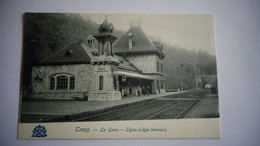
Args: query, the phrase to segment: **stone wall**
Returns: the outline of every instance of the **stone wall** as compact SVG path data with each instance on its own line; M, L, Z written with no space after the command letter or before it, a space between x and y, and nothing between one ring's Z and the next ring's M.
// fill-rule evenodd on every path
M164 94L165 92L165 84L164 82L162 86L161 83L162 82L160 81L165 80L163 76L161 75L148 75L151 76L156 79L154 81L153 79L152 86L152 94ZM158 86L157 79L159 82L159 88L158 90Z
M121 99L121 94L120 92L115 90L114 83L114 77L112 69L112 65L109 64L105 65L93 65L93 75L91 80L92 80L91 90L89 93L88 101L104 101L113 100L117 100ZM103 89L101 90L99 90L99 86L100 82L99 80L100 76L103 76Z
M88 100L91 101L107 101L120 100L121 98L121 92L117 91L91 91L89 95L89 96Z
M157 72L156 67L156 55L154 54L147 54L143 55L136 55L126 56L126 59L130 62L140 70L142 70L144 74L145 73L155 73Z
M33 66L32 71L32 93L31 98L34 99L68 99L79 98L83 98L86 93L90 91L91 87L91 82L95 81L91 78L94 75L93 70L93 66L92 66L88 64L78 64L76 65L63 65L41 66ZM50 76L54 76L52 75L73 75L75 78L75 89L71 90L50 90Z
M111 65L94 65L92 66L93 70L93 76L91 78L91 83L92 81L91 87L91 91L98 91L99 89L99 76L103 76L103 90L106 91L114 91L114 82L113 75L111 69Z
M163 64L163 59L161 59L155 54L143 54L141 55L136 55L126 56L126 59L130 62L140 70L144 71L142 72L145 73L161 73L161 64ZM157 62L159 62L159 71L157 71Z
M158 56L156 56L156 62L159 62L159 71L158 72L156 67L156 71L157 71L157 73L164 73L161 71L162 68L161 68L161 64L163 64L163 67L164 67L164 59L161 59ZM164 71L164 68L163 68ZM156 66L157 67L157 66Z
M32 90L31 99L69 99L82 98L82 99L88 95L90 100L116 100L121 99L121 93L115 90L114 83L114 78L111 64L103 65L79 64L73 65L60 65L38 66L33 66L32 71ZM140 55L128 56L127 59L134 65L145 73L157 73L157 62L161 62L164 61L160 59L154 54L149 54L145 55ZM56 89L52 90L50 88L50 76L58 76L60 75L71 76L75 77L75 89L57 90ZM159 74L154 75L150 75L156 78L152 84L152 93L156 94L161 93L164 93L163 88L160 89L160 93L157 86L157 78L159 81L163 80L163 76ZM100 76L103 76L103 90L99 90L99 82ZM133 88L133 95L137 94L136 88Z
M139 69L143 71L143 73L153 77L155 79L152 83L152 94L161 94L165 93L165 85L159 89L158 90L157 84L157 80L159 80L160 84L162 80L164 80L163 73L162 71L161 73L161 64L164 64L164 60L159 58L156 54L147 54L143 55L134 55L128 56L126 57L129 62L130 62ZM159 62L159 72L157 69L157 62ZM155 75L149 75L149 73L151 73ZM155 74L153 73L158 73L157 75Z

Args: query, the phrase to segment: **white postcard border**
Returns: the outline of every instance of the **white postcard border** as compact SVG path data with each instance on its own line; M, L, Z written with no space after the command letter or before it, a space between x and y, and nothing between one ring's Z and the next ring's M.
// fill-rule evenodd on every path
M18 139L30 139L34 140L47 139L141 139L139 138L146 139L154 138L158 139L161 138L165 139L170 138L220 138L220 118L212 118L208 119L189 119L167 120L145 120L123 121L99 122L78 122L56 123L19 123L18 135ZM32 137L33 130L38 124L46 128L46 137Z

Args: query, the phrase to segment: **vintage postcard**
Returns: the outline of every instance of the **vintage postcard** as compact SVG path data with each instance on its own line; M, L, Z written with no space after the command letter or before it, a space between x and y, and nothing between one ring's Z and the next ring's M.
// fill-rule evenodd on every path
M220 123L216 57L213 15L163 14L114 14L38 13L25 13L23 17L23 52L20 97L20 106L18 130L18 139L121 139L144 138L220 138Z

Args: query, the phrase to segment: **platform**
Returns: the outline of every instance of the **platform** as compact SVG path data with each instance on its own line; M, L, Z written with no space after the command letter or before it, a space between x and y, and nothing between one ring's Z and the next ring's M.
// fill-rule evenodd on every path
M31 123L32 122L42 122L49 121L53 119L71 115L77 115L83 113L94 111L121 106L128 104L132 104L138 102L145 102L146 100L150 100L156 98L172 95L188 92L189 91L186 91L182 92L167 92L164 94L145 96L132 96L124 97L120 100L112 101L59 101L47 101L43 100L39 101L38 100L28 101L23 101L21 108L22 119L21 121L26 123L27 122Z

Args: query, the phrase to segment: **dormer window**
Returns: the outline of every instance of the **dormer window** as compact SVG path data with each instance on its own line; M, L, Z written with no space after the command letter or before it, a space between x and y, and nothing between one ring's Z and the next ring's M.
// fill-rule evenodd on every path
M73 51L71 50L67 50L65 53L66 56L72 56L73 55Z
M95 38L94 39L93 35L89 35L87 39L88 43L88 45L93 47Z

